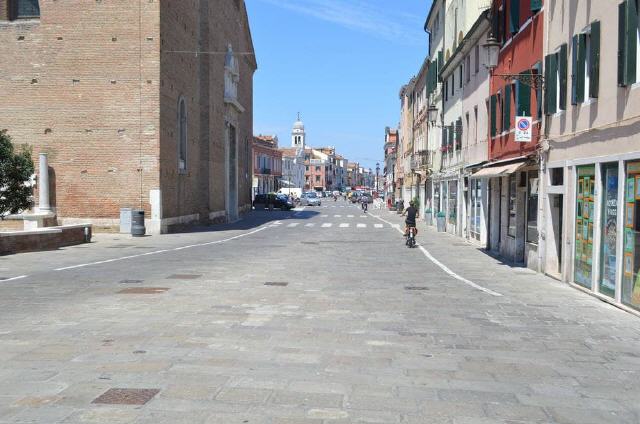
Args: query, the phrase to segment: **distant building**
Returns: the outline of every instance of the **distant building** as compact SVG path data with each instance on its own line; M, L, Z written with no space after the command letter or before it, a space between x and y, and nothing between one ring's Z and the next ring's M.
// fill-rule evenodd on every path
M253 138L253 163L254 167L253 174L253 184L254 194L264 194L278 191L280 187L280 181L282 177L283 154L278 148L278 140L277 136L266 136L260 135Z

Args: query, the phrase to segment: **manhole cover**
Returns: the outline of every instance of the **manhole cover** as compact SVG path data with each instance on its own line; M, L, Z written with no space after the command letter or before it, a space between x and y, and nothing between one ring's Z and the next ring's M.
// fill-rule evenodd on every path
M132 280L134 279L128 280L130 279L124 279L126 280L122 280L118 283L123 284L140 284L144 282L144 280Z
M116 388L112 388L107 391L97 398L92 401L93 404L108 404L131 405L143 405L150 401L154 396L161 391L158 389L138 389Z
M195 274L176 274L168 276L167 279L180 279L184 280L189 279L196 279L201 277L203 275Z
M263 284L266 286L278 286L283 287L288 286L288 283L286 282L267 282Z
M426 291L430 289L428 287L416 286L408 286L404 288L406 289L404 290L413 291Z
M118 291L117 293L122 294L158 294L163 293L169 290L169 288L151 287L141 287L137 288L129 288Z

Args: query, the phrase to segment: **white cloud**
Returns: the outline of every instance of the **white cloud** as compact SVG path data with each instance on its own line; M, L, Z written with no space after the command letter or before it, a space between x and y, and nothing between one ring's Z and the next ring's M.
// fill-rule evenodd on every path
M339 25L349 29L369 34L389 40L412 45L418 45L426 42L426 35L422 35L422 28L421 17L409 15L400 11L381 10L370 1L366 2L358 0L258 0L265 3Z

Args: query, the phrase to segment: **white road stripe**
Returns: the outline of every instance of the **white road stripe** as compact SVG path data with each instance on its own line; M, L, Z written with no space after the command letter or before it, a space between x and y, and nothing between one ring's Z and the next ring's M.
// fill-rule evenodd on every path
M340 218L343 216L341 215L334 215L334 218Z
M18 276L1 280L0 279L0 283L12 281L23 279L28 277L28 275L20 275L22 276Z
M367 215L360 215L360 218L367 218Z
M323 223L321 227L324 228L328 228L332 227L333 224L331 223Z
M367 224L362 223L358 223L357 226L357 228L366 228L367 226Z
M248 236L267 229L269 227L262 227L255 230L232 237L226 239L203 243L190 245L169 249L161 250L135 255L126 256L122 257L88 263L65 267L54 269L56 271L61 271L80 268L97 265L115 262L130 259L160 254L165 252L178 251L196 247L200 247L218 244L220 244Z
M354 215L347 215L347 218L354 218Z
M298 223L290 223L287 227L291 228L296 227L300 224Z
M341 228L347 228L351 225L348 223L342 223L338 226Z
M321 218L328 218L328 215L321 215Z
M377 228L382 228L384 227L383 224L374 224L374 227Z
M316 225L313 223L309 223L304 226L306 227L313 227Z
M457 274L445 265L439 261L429 252L422 246L418 244L417 246L428 259L443 270L446 273L452 277L474 288L479 290L492 296L498 297L502 297L503 295L490 289L481 286ZM394 227L402 234L404 234L403 228L402 230L399 225L393 225L391 222L387 221L380 217L375 215L371 215L374 217Z

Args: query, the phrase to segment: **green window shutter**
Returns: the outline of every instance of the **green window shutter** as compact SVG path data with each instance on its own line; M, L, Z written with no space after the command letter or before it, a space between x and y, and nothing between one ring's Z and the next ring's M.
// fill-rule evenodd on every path
M626 66L625 68L626 60L625 62L626 56L626 1L619 4L619 13L618 40L618 85L622 86L626 85L625 82Z
M531 11L535 13L536 12L542 9L542 0L531 0L530 3L531 8L530 6Z
M601 25L599 21L595 21L591 24L590 47L589 55L590 59L590 66L589 73L590 77L589 90L589 94L591 98L597 98L599 89L599 73L600 51L600 38Z
M567 72L568 60L567 45L566 43L562 45L561 44L558 59L558 67L560 88L559 105L560 109L566 110L567 102Z
M520 0L511 0L509 7L509 27L511 34L517 33L519 29L520 17Z
M549 114L553 114L557 112L557 105L558 101L557 94L557 90L558 62L556 54L552 54L548 57L550 58L549 63L549 72L550 78L548 82L547 87L549 91Z
M630 85L636 82L636 75L637 71L636 67L637 45L638 11L635 0L627 0L626 15L626 23L625 27L626 35L626 42L625 57L626 61L625 66L625 81L626 85Z
M537 112L536 116L538 120L539 119L542 118L543 110L543 96L542 87L543 86L539 85L536 92L536 98ZM542 65L539 61L534 65L534 69L538 75L542 75Z
M490 98L490 125L491 137L495 137L497 133L497 120L496 113L497 99L496 95L492 95Z
M544 110L546 115L551 115L550 108L550 95L551 73L550 74L551 67L550 63L551 55L546 55L545 58L544 73L544 77L546 85L545 84L544 98L543 103L544 101Z
M443 56L443 51L439 51L438 53L437 64L437 68L436 73L438 77L441 71L443 64L444 57Z
M455 127L456 135L456 144L458 149L461 149L462 143L462 120L460 117L456 122L456 129Z
M585 76L586 47L586 34L578 34L577 65L576 86L577 94L576 99L578 103L584 102Z
M511 84L507 84L505 88L504 104L502 128L503 131L507 131L510 129L511 125Z
M453 147L454 137L454 126L453 121L448 129L448 145L450 149L452 145Z
M578 102L577 89L578 83L578 79L577 75L578 71L578 35L574 35L572 41L572 94L571 103L575 106Z
M516 114L519 116L531 116L531 87L525 84L520 83L516 85L518 86L517 95L518 102ZM523 74L530 75L532 71L527 71L520 73Z

